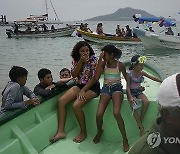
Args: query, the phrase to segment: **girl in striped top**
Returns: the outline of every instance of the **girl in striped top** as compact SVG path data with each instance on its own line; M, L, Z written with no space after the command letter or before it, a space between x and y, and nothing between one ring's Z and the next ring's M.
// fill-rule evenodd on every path
M95 75L95 79L98 80L100 77L101 73L105 72L104 73L104 84L101 93L100 99L96 116L97 127L98 131L96 135L93 140L95 144L99 142L102 134L103 132L102 126L103 122L103 116L109 102L112 98L114 116L117 122L119 128L122 135L123 141L123 150L128 152L129 148L128 140L127 138L123 119L120 113L120 110L123 99L123 93L120 74L122 73L125 79L126 79L126 75L127 76L125 67L123 63L118 61L118 60L121 56L122 52L113 45L107 45L103 47L103 48L99 58L98 64Z

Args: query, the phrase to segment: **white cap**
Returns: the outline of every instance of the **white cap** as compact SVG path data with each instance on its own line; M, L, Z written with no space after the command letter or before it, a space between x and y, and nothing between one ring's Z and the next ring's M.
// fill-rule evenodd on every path
M176 84L180 84L180 82L177 82L176 78L177 74L180 74L180 73L177 73L173 75L168 77L164 80L160 86L158 94L158 102L161 106L165 106L163 107L169 106L173 107L178 106L180 107L180 92L178 90L178 85Z

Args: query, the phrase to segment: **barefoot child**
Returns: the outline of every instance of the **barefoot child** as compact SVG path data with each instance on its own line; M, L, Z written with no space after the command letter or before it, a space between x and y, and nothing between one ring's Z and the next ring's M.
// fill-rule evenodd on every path
M144 91L144 87L141 86L141 84L144 80L144 76L158 82L162 82L161 80L157 78L150 75L143 71L144 63L146 62L146 58L147 57L143 56L136 55L131 58L131 64L129 70L130 70L128 74L127 75L127 92L128 98L132 108L133 108L134 105L136 105L136 99L141 99L143 104L142 111L140 117L136 109L132 109L134 110L133 114L135 119L136 119L138 126L140 130L140 135L143 135L144 131L144 128L142 124L143 119L146 112L148 108L149 102L146 96L143 92Z
M102 52L100 55L96 72L95 79L98 80L102 72L103 73L104 71L104 82L103 87L101 91L100 99L97 111L96 117L97 129L98 131L96 135L93 140L96 145L99 142L103 132L102 126L103 122L103 116L110 100L112 99L113 105L113 110L114 116L116 120L120 131L122 135L123 143L123 148L124 152L129 150L128 140L126 134L124 123L123 119L120 113L120 111L123 99L123 91L121 81L121 71L123 75L126 80L126 76L127 76L125 67L123 63L118 61L118 60L121 56L122 52L114 46L112 45L107 45L103 47Z
M81 129L80 134L76 137L75 137L73 141L77 143L79 143L83 141L87 136L87 132L86 128L84 111L82 109L90 100L99 95L100 91L100 86L99 82L97 82L90 88L85 91L82 89L87 85L88 85L95 74L96 63L96 59L95 54L93 50L88 43L84 41L79 41L74 47L71 54L73 59L72 64L73 65L72 70L72 74L73 78L77 78L77 82L75 86L70 89L62 96L58 99L58 128L57 132L54 137L53 136L50 140L52 143L57 141L58 140L66 137L65 131L64 131L66 116L66 105L75 100L73 104L73 110L77 119Z

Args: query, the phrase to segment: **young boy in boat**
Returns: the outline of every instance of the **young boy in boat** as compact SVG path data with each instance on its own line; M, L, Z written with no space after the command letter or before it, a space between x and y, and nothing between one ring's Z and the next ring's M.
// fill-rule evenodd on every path
M62 70L61 68L59 75L60 75L60 79L59 82L64 83L66 83L72 79L74 78L71 76L71 73L69 69L67 68L63 68Z
M156 118L156 119L149 130L140 138L130 150L128 154L179 154L180 152L180 122L179 124L180 118L180 73L176 73L166 78L162 83L159 88L158 94L158 98L157 102L159 106L158 108L160 115L160 116Z
M50 95L56 91L58 89L62 89L67 88L67 85L64 83L56 82L58 83L53 82L53 78L50 70L45 68L43 68L38 71L38 76L40 83L35 86L34 91L35 94L38 95L45 97L49 96Z
M144 128L142 124L143 119L148 108L149 103L148 99L144 93L142 92L145 90L144 87L141 86L141 84L144 80L144 76L148 78L161 83L163 81L160 79L155 77L148 74L144 71L143 72L144 63L146 62L146 58L147 57L143 56L136 55L131 58L131 64L129 70L130 70L127 75L127 94L131 107L133 110L133 115L137 122L138 126L140 130L140 135L142 136L144 132ZM140 117L137 111L138 105L136 101L141 98L143 107L142 108L141 114Z
M30 105L35 105L35 106L40 104L40 102L36 96L29 88L25 86L28 74L28 72L25 68L18 66L13 66L10 71L9 74L11 81L9 81L2 92L2 103L1 110L4 111L21 108L21 109L25 109L26 108ZM30 99L24 101L23 96L24 95Z

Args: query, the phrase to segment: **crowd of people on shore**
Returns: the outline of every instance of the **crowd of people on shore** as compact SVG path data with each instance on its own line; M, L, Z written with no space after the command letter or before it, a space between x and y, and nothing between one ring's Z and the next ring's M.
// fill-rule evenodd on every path
M80 127L80 133L73 140L74 142L79 143L86 139L87 133L85 118L83 107L91 100L99 95L100 97L96 115L97 133L92 141L96 144L99 143L103 132L103 116L106 110L108 103L112 98L113 108L113 113L119 129L122 136L123 150L125 152L129 151L129 144L123 118L120 113L123 100L123 86L121 82L121 72L127 83L127 96L140 132L140 136L144 137L146 134L142 122L148 108L149 102L147 96L142 92L146 89L140 85L144 81L144 77L146 77L157 82L162 82L158 96L158 101L161 106L160 111L162 117L157 124L165 135L168 132L168 135L174 135L180 138L180 124L176 124L180 118L180 93L180 73L172 76L163 81L143 71L144 65L146 62L146 57L141 55L135 55L130 58L131 64L128 72L123 64L120 60L122 53L122 51L113 45L105 45L101 50L99 58L96 57L93 49L86 41L79 41L74 46L71 53L72 59L72 65L71 69L64 68L59 72L60 78L58 82L53 82L53 78L50 70L46 68L43 68L38 71L39 84L36 85L33 92L25 86L28 74L28 72L25 68L18 66L13 66L9 72L9 76L10 80L7 84L2 92L2 111L6 111L14 109L22 108L22 109L26 108L30 105L38 106L41 103L37 96L39 95L45 97L51 95L55 90L60 89L67 88L67 82L73 80L75 84L72 88L68 89L62 96L60 96L57 102L58 116L58 129L55 135L50 140L51 144L66 137L65 126L67 110L66 112L66 106L74 100L72 107ZM138 154L140 150L148 151L152 150L148 146L144 147L144 138L142 138L141 144L134 145L142 148L132 148L133 154L137 153ZM136 111L136 99L142 99L142 110L140 114ZM100 86L99 79L102 73L104 73L103 87L101 89ZM30 100L24 100L23 95L27 96ZM170 133L166 128L167 126L171 126ZM165 150L164 145L157 150ZM179 145L175 145L176 149L180 150Z

